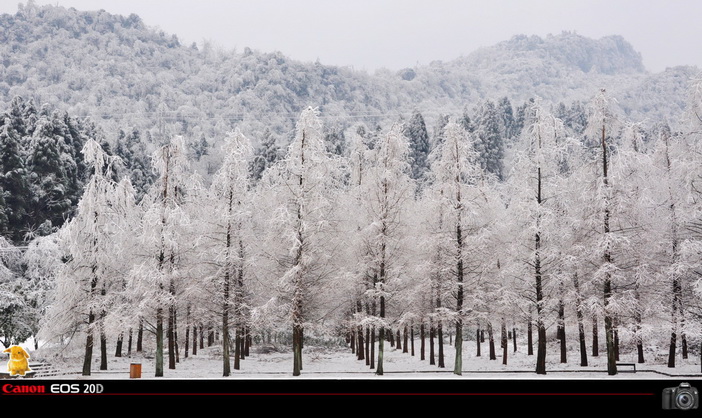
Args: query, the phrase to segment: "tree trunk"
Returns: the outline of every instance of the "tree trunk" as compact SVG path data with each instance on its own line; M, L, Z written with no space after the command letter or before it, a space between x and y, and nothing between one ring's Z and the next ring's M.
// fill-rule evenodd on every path
M444 357L443 342L443 335L442 322L440 319L437 324L437 329L438 351L438 367L443 368L445 367Z
M174 340L175 358L176 363L179 363L180 360L179 355L178 325L177 318L178 318L177 313L177 306L174 310L174 316L173 320L174 328L173 332L174 336Z
M680 303L680 283L677 277L673 279L673 296L671 321L672 327L670 339L668 363L668 367L672 368L675 367L677 346L678 311L678 307Z
M410 336L411 352L411 356L415 356L415 342L414 329L413 322L410 326Z
M456 351L455 357L454 370L454 374L458 375L462 375L462 362L463 338L462 333L463 329L462 323L462 319L459 318L457 319L456 326L455 351Z
M143 320L140 316L138 329L137 331L136 352L139 353L143 351Z
M83 376L91 376L91 370L93 347L93 333L92 326L95 321L95 316L91 309L88 316L88 328L86 332L87 334L85 347L84 358L82 373Z
M199 347L200 349L204 349L205 334L205 328L203 324L200 324L199 341ZM209 333L208 334L207 339L209 340L213 334Z
M122 357L123 340L124 336L121 332L118 336L116 344L115 357Z
M184 358L188 358L189 353L190 337L191 318L190 315L191 309L190 304L188 304L186 310L186 324L185 333L186 331L185 337Z
M107 364L107 351L106 336L101 325L100 340L100 344L101 358L99 370L106 370L108 369Z
M565 307L565 303L562 297L559 301L559 307L558 312L559 318L558 327L558 331L560 346L560 363L567 363L567 355L566 338L565 317L564 313ZM563 292L562 286L560 291Z
M127 356L131 356L132 351L133 337L133 331L131 327L129 328L128 337L127 352Z
M387 229L386 220L382 219L381 236L381 247L380 252L381 256L378 275L378 285L380 290L384 290L385 279L386 273L385 269L386 251L386 244L384 240L387 234ZM383 365L385 330L385 326L381 325L379 329L378 346L378 358L376 372L377 375L383 375L384 371ZM382 292L379 298L380 310L380 318L382 322L385 318L385 297ZM385 194L387 197L387 184L384 183Z
M293 376L298 376L301 374L302 366L302 352L301 354L302 346L302 332L302 328L301 324L294 324L293 327Z
M425 360L425 326L423 320L420 324L420 360Z
M681 339L682 359L687 359L688 357L688 348L686 335L685 333L684 318L681 318Z
M229 269L227 268L224 275L223 290L222 315L222 347L223 369L223 377L227 377L231 375L230 352L229 321L229 311L230 307L229 302L229 286L230 284ZM228 243L230 238L228 233L227 239ZM236 364L234 369L237 369Z
M406 324L403 329L403 353L407 353L409 352L408 343L408 327Z
M383 375L384 371L383 366L384 346L385 334L385 327L381 325L379 328L378 345L378 358L376 372L377 375ZM382 294L380 297L380 318L383 319L385 318L385 298ZM384 267L381 266L381 275L383 270Z
M668 365L669 368L674 368L675 366L676 343L677 336L676 335L675 328L674 327L672 332L671 332L669 348Z
M526 354L530 356L534 354L533 345L533 325L531 319L530 317L527 326L527 345L528 351L529 352Z
M492 360L496 360L496 352L494 336L493 330L491 322L488 321L487 326L488 330L489 346L489 359Z
M613 330L614 340L614 346L615 360L618 361L620 360L619 355L619 341L618 330L617 326L614 326Z
M363 326L359 323L356 328L357 340L357 348L356 352L357 356L357 360L365 360L365 355L364 348L365 344L364 339L364 331ZM356 312L360 315L363 310L363 306L361 300L359 299L356 304Z
M375 369L375 339L376 341L375 327L371 328L370 349L370 369Z
M250 348L252 344L252 338L249 326L247 325L243 327L245 331L244 343L242 353L242 358L243 360L245 355L247 358L250 354ZM304 346L304 334L303 336L303 348Z
M174 304L169 304L167 324L167 333L168 355L168 365L169 369L176 369L175 354L175 347L174 324Z
M612 324L612 319L608 314L605 318L605 327L607 350L607 367L609 375L616 375L617 373L616 362L614 348L614 338Z
M164 344L163 337L164 339L163 330L163 309L160 305L157 309L156 317L157 315L156 324L156 348L155 371L155 377L162 377L164 372L163 367L163 358Z
M513 352L517 352L517 332L516 328L513 328L512 330L513 348Z
M430 330L429 335L429 347L430 345L429 354L429 363L430 365L434 365L436 364L435 359L434 346L434 342L435 330L432 319L430 318L429 326Z
M501 330L501 342L503 353L503 360L502 364L507 366L508 344L508 338L505 319L503 317L502 321Z
M478 324L478 328L476 330L476 347L477 351L476 356L479 357L481 356L481 341L480 336L481 332Z
M82 374L84 376L90 376L91 374L92 357L94 341L93 343L94 324L96 319L95 314L91 308L88 315L88 324L86 332L87 333ZM92 275L90 285L90 294L92 300L95 293L98 284L97 265L92 266ZM95 216L97 217L97 212Z
M642 342L640 338L639 338L636 345L637 347L637 362L642 365L645 361L644 360L644 354Z
M596 315L593 314L592 321L592 356L596 358L599 354L598 329L598 324Z
M370 366L371 359L373 358L370 351L371 341L370 331L371 327L366 327L366 366Z
M246 327L241 327L241 334L239 338L240 350L240 359L243 360L248 356L248 348L249 334ZM304 330L303 335L302 348L304 348Z
M234 332L235 333L234 340L234 364L233 366L235 370L240 370L240 362L242 354L242 345L241 328L237 327Z
M358 334L357 343L357 359L360 360L365 360L364 345L365 347L364 334L363 327L359 325L357 328L357 336Z
M536 374L546 374L546 368L545 364L546 354L546 334L545 327L542 325L537 327L537 337L538 339L537 344L538 344L537 351L537 357Z
M198 334L197 332L198 328L196 324L193 324L192 331L192 352L193 356L197 355L198 344L197 343Z
M576 302L575 306L576 310L576 315L578 326L578 333L580 356L580 363L581 367L586 367L588 363L587 359L585 335L583 317L584 317L582 309L582 295L580 291L580 287L578 274L576 272L573 276L574 289L575 289Z
M462 251L463 247L462 230L462 222L459 212L459 217L456 226L456 246L458 253L456 265L456 278L457 282L456 297L456 324L455 328L456 332L455 353L454 374L458 375L462 375L462 362L463 340L462 332L463 330L463 323L462 312L464 300L464 291L463 287L464 271ZM461 201L460 186L460 179L457 175L456 179L457 187L456 192L459 205Z

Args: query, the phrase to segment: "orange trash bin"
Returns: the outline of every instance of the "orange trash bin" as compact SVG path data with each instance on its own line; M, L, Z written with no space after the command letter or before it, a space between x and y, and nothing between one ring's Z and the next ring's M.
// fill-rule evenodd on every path
M130 378L140 378L141 376L141 364L139 363L131 363L130 366Z

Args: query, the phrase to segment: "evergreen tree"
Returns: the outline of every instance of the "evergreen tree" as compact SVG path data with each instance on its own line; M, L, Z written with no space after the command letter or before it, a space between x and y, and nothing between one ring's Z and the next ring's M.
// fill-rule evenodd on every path
M503 169L504 143L501 131L501 117L495 105L492 101L488 100L479 108L475 117L476 150L479 155L479 160L482 168L488 172L494 174L499 180L503 179Z
M3 235L7 235L13 242L18 243L24 241L26 231L24 227L28 219L29 195L29 185L27 181L27 173L25 167L21 139L17 130L12 128L10 117L5 117L0 123L0 191L2 195L0 199L0 206L2 210L0 217L0 231Z
M429 169L429 161L428 157L430 152L430 145L429 136L424 119L420 112L415 110L409 122L405 125L402 133L409 141L409 156L411 164L411 178L419 182L423 181L425 176Z
M76 174L76 164L71 154L67 152L63 138L65 126L56 124L57 120L42 112L30 144L28 166L31 194L32 198L29 207L29 213L33 223L32 228L36 231L40 230L51 231L53 227L60 227L70 213L72 206L70 191L71 176Z
M114 153L121 159L124 172L129 178L136 192L137 201L141 200L155 180L155 176L153 172L151 159L147 151L145 143L139 130L135 128L128 134L120 129Z
M327 148L327 152L340 156L345 154L347 146L343 128L335 126L325 128L324 140Z
M498 112L500 114L501 128L501 134L504 139L509 140L516 138L519 134L515 121L513 109L511 103L507 97L502 97L497 104Z
M448 115L439 115L436 126L435 126L431 144L432 152L444 142L446 133L446 127L449 123L450 119Z
M264 132L260 147L256 149L252 160L250 164L251 177L256 181L260 180L265 170L281 158L281 149L276 143L276 139L268 127Z

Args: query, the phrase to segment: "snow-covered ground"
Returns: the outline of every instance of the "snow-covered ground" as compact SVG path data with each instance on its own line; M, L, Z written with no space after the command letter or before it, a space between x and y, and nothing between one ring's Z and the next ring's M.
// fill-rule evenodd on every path
M526 356L526 347L520 347L513 353L511 343L506 366L502 364L502 352L498 350L496 360L489 360L487 344L481 344L482 357L476 357L475 342L468 342L464 345L463 376L453 374L455 348L449 344L444 344L445 368L429 364L429 351L427 347L425 360L420 360L418 340L415 345L415 357L386 344L384 363L384 376L378 376L362 361L357 360L348 347L305 347L303 351L303 371L300 377L292 377L292 354L288 347L278 347L277 351L262 350L260 346L253 346L249 356L241 361L240 371L232 369L230 379L431 379L658 379L701 379L699 359L692 354L687 360L677 359L677 367L668 369L665 357L649 358L645 364L636 364L636 373L632 373L632 367L622 366L618 375L609 377L606 372L606 358L601 352L599 357L588 356L588 367L581 367L578 352L570 352L567 364L561 364L559 354L553 350L547 354L547 376L534 374L536 355ZM110 352L108 358L108 371L99 371L99 351L93 354L94 363L91 376L81 376L82 357L53 364L63 374L54 377L60 379L129 379L130 363L140 363L142 368L141 379L154 379L155 361L152 357L145 357L139 354L117 358ZM197 356L190 355L185 359L182 350L175 369L168 369L168 359L164 358L164 376L157 379L222 379L222 359L219 345L198 350ZM637 360L634 354L623 354L620 358L621 363L633 363Z

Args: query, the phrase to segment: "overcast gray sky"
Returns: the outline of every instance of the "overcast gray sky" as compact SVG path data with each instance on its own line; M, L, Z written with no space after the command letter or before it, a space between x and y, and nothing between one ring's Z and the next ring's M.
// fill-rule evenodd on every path
M36 5L57 4L82 10L104 9L113 14L138 14L148 26L157 27L168 33L175 33L183 43L201 42L206 39L227 49L242 50L247 47L265 52L280 51L291 58L303 61L319 61L324 64L353 67L370 71L380 67L397 69L438 60L448 61L519 34L546 36L566 30L594 38L615 34L623 35L641 54L648 71L658 72L675 65L702 65L702 1L696 0L305 0L36 0ZM19 0L0 0L0 12L15 14Z

